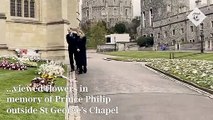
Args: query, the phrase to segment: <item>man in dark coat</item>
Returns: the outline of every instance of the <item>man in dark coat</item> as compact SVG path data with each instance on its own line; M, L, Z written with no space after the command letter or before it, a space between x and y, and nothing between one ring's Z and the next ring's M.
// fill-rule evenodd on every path
M74 30L70 28L69 30L68 28L68 35L67 33L66 38L68 45L68 49L70 62L71 70L72 71L76 70L75 69L74 65L74 61L73 56L75 56L75 60L78 61L76 60L77 48L77 41L79 38L79 37L75 32L74 34Z

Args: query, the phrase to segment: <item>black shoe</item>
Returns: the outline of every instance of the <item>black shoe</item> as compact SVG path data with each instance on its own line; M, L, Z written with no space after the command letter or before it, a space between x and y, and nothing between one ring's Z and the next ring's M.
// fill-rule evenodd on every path
M79 69L78 74L83 74L82 70L80 70Z
M83 71L85 73L87 73L87 67L84 66Z

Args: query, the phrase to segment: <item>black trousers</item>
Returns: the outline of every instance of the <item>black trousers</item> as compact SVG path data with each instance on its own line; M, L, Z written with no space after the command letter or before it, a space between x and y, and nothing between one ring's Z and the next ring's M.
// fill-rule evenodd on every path
M70 65L71 69L75 70L73 69L75 69L74 62L74 57L76 62L76 53L74 51L70 50L69 51L69 55Z
M78 69L81 70L82 70L83 65L85 68L87 66L87 62L86 51L82 50L80 51L76 53L75 52L76 64Z
M81 63L82 61L82 66L86 67L87 65L87 59L86 50L82 50L81 55L82 59Z
M79 70L83 69L82 68L82 59L81 52L78 52L74 53L76 65Z

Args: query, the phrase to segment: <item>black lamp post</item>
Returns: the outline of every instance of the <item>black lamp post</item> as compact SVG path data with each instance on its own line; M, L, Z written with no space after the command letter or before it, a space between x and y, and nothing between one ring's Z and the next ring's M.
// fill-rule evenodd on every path
M203 29L200 30L201 34L200 36L201 38L201 53L204 53L204 38Z

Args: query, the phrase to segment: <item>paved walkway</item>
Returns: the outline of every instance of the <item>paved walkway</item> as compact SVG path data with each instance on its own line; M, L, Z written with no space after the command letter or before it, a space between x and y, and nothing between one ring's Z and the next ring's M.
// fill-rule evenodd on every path
M90 52L88 56L89 63L88 69L88 73L78 76L78 86L82 85L88 87L89 91L88 93L79 93L78 97L84 97L94 95L103 95L107 97L111 98L111 102L107 105L103 103L90 103L82 102L78 107L83 108L88 112L81 112L81 120L213 120L213 100L198 93L182 85L161 76L150 70L138 63L130 63L114 61L107 61L102 58L108 57L107 56L99 54L92 52ZM92 107L105 108L118 108L118 114L102 115L104 114L94 114L94 111L90 111Z

